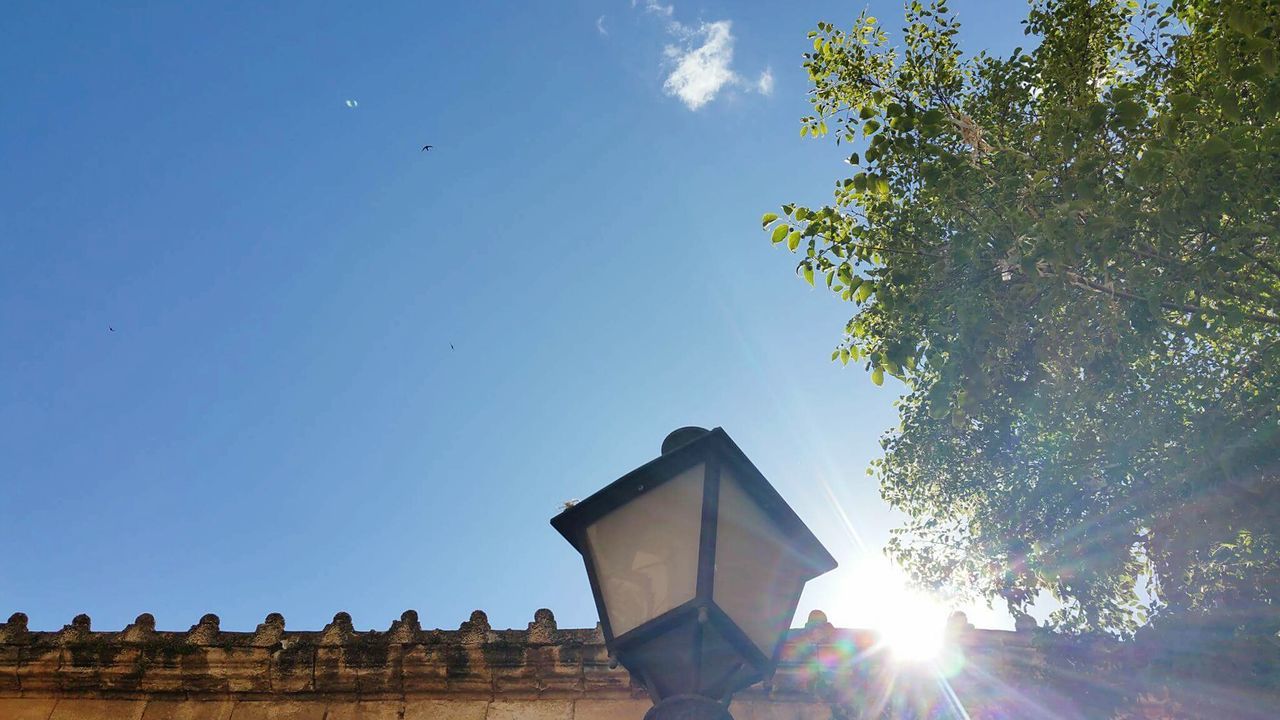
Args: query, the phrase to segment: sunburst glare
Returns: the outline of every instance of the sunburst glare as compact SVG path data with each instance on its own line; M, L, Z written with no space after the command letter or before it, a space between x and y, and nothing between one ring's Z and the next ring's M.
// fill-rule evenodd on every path
M930 594L910 587L908 579L901 569L882 557L869 556L862 561L856 572L849 575L855 579L864 598L864 610L871 629L879 634L881 643L896 660L907 662L925 662L935 660L943 650L948 607Z

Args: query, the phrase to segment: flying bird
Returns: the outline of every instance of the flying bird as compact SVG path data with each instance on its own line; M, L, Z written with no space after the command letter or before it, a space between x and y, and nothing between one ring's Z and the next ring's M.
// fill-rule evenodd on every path
M428 151L432 149L433 145L428 144L423 146L422 151Z
M114 333L115 331L113 327L109 326L109 332L113 332Z
M451 342L450 345L451 350L453 350L455 349L453 344Z

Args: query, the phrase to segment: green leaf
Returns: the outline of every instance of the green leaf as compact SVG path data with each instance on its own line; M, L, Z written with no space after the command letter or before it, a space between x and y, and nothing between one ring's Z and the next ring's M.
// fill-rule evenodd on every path
M806 281L811 287L814 286L814 271L812 266L808 264L804 265L802 270L803 276Z
M774 230L771 236L771 241L775 244L780 242L786 238L790 228L787 224L779 224Z
M1251 35L1255 32L1256 24L1252 17L1244 8L1239 5L1235 5L1228 11L1227 20L1228 26L1232 29L1242 34Z
M1088 108L1086 115L1087 124L1090 129L1097 129L1103 126L1106 121L1107 109L1103 103L1099 102L1092 102Z
M1259 61L1261 66L1267 74L1273 76L1277 74L1278 65L1277 60L1277 50L1272 47L1268 47L1261 50L1259 54Z
M801 240L801 233L798 231L792 231L787 237L787 245L789 250L793 252L798 248Z
M1213 136L1206 141L1201 147L1201 151L1209 158L1218 158L1230 151L1230 144L1220 136Z
M1125 100L1117 104L1115 112L1117 121L1126 126L1131 127L1137 125L1142 118L1145 117L1146 109L1140 104L1132 100Z
M762 227L766 227L780 218L776 213L769 212L771 213L765 213L762 217Z
M874 384L878 386L883 385L884 377L884 370L878 366L871 371L871 379Z
M1193 95L1182 93L1178 93L1169 96L1169 101L1174 112L1178 114L1184 114L1194 109L1199 104L1199 99Z

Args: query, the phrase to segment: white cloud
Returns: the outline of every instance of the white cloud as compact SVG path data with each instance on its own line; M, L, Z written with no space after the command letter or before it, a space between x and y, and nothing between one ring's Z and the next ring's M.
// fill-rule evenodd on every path
M731 32L731 21L723 20L711 23L703 23L695 30L688 33L690 38L683 47L668 46L665 51L668 58L674 61L675 66L664 82L664 90L670 95L677 97L691 110L696 110L712 100L727 85L737 85L742 81L731 68L734 39ZM693 46L700 40L702 45Z
M608 31L605 26L605 16L601 14L596 21L595 26L599 34L603 36L608 36Z
M756 90L761 94L767 96L772 95L774 84L774 80L772 75L771 68L767 67L759 76L756 85Z
M674 14L674 4L663 5L656 0L644 0L644 11L669 18ZM637 0L632 0L632 5L634 8L637 4Z
M632 8L641 7L647 13L666 18L666 32L677 41L665 48L664 55L670 70L664 81L663 87L666 94L678 98L691 110L697 110L713 100L726 88L771 95L774 83L771 68L766 68L754 82L745 79L732 69L735 38L732 33L732 22L726 19L713 22L700 22L696 28L674 19L675 5L663 4L658 0L631 0Z

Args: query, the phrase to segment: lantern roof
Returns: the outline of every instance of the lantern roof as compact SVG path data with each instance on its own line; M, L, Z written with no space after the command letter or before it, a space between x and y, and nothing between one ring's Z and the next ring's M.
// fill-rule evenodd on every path
M817 538L725 431L718 426L710 431L688 427L672 432L663 444L663 454L647 463L627 473L587 498L567 508L551 520L553 527L580 553L586 553L584 528L635 498L673 479L683 470L713 455L732 467L742 487L776 526L798 560L802 562L814 577L835 568L838 564Z

